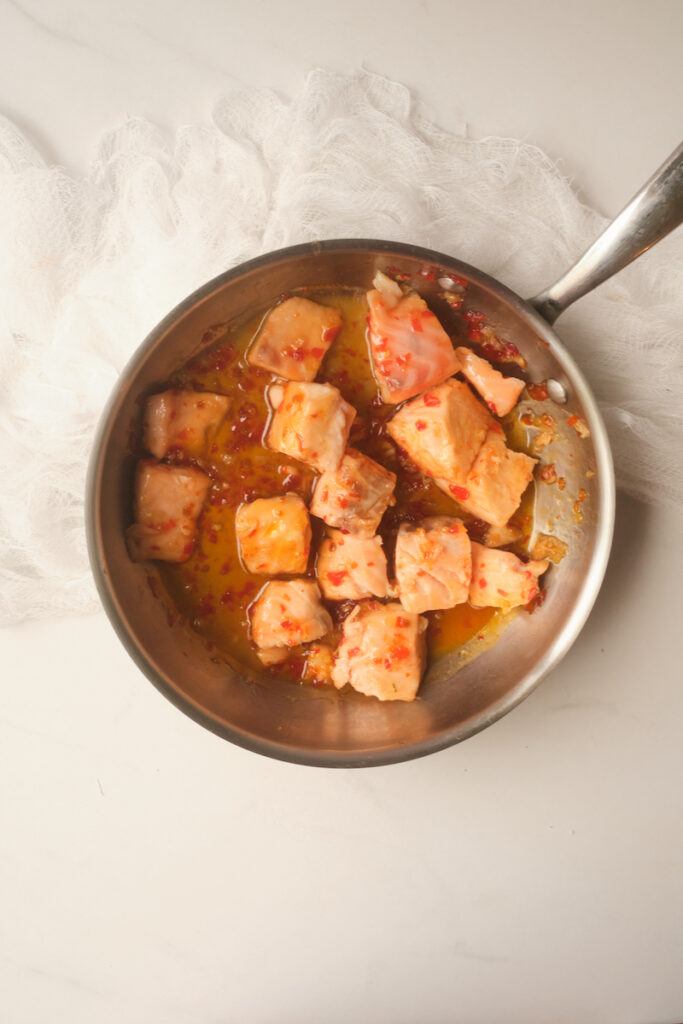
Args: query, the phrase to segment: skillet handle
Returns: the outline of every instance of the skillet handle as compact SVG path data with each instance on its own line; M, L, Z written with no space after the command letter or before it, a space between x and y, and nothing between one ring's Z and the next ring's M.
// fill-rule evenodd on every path
M649 180L575 264L550 287L528 301L548 323L552 324L569 305L625 267L676 227L683 221L683 143L682 142Z

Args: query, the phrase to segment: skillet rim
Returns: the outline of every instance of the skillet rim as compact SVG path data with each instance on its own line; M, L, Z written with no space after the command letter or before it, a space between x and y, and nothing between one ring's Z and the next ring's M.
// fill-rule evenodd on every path
M85 502L85 523L88 554L99 597L117 635L136 664L161 693L189 717L218 736L244 748L278 760L309 766L336 768L371 767L403 762L431 754L460 742L493 724L521 703L568 652L578 636L597 598L607 568L614 530L616 491L613 462L606 429L597 402L582 372L549 323L529 303L499 281L475 267L443 253L407 243L361 238L346 238L306 242L273 250L240 264L211 279L178 303L148 334L125 365L98 422L88 466ZM392 253L453 268L457 272L494 292L537 332L566 370L589 423L596 457L599 500L594 554L576 603L550 648L513 689L479 715L428 738L409 745L364 752L312 752L266 740L217 720L173 687L158 666L136 642L128 629L126 616L111 587L104 564L100 523L100 486L103 459L113 421L134 376L160 338L197 304L234 280L274 262L309 255L352 250L369 253Z

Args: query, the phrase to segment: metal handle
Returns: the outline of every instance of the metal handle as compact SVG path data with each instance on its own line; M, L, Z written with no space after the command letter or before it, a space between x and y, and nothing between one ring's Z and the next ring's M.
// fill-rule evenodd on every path
M625 267L676 227L683 221L683 142L572 267L550 287L528 301L548 323L552 324L569 305Z

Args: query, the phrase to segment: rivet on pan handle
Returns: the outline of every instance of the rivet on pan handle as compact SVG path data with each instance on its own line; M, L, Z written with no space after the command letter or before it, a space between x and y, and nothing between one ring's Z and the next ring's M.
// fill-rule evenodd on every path
M683 221L683 142L677 148L575 264L554 284L528 301L548 323L552 324L569 305L622 269L674 229Z

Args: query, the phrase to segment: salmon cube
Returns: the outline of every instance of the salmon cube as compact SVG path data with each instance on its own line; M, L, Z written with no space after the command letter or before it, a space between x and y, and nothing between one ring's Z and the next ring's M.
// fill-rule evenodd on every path
M196 533L196 524L211 482L208 476L194 468L168 465L146 458L138 463L135 481L134 510L135 524L128 527L126 537L130 556L133 561L152 559L174 562L183 562L192 554Z
M228 411L230 399L223 395L178 389L171 390L151 396L146 403L143 421L143 442L145 449L158 459L163 458L170 450L177 449L190 454L199 454L206 446L208 435L218 427Z
M322 519L330 526L366 537L373 536L388 505L392 500L396 479L395 475L368 457L353 448L348 448L338 469L334 472L324 472L317 481L310 507L311 513Z
M401 524L397 537L395 553L395 566L401 604L408 611L418 613L430 610L451 608L468 600L472 572L470 542L466 529L460 519L444 516L427 518L418 525Z
M338 389L328 384L304 382L289 382L285 386L275 385L270 389L269 396L275 409L265 441L269 447L301 461L320 471L336 471L342 459L353 420L356 414L355 409L343 399Z
M314 581L297 579L289 581L272 581L267 583L250 609L251 638L259 649L291 647L317 640L332 630L332 619L322 604L319 588Z
M489 412L464 382L452 379L407 403L390 420L387 428L390 435L420 469L429 475L459 481L469 472L491 426L495 422Z
M388 586L386 557L383 550L381 537L377 536L367 538L330 529L327 537L320 546L316 566L316 572L323 595L330 600L355 600L374 596L382 598L387 595Z
M512 553L486 547L472 541L472 577L469 598L470 604L475 607L495 607L508 610L514 607L528 604L539 592L538 578L547 570L550 563L547 559L525 563Z
M285 647L273 647L271 648L257 648L256 653L257 656L264 666L268 667L279 664L287 660L289 656L289 649Z
M288 380L301 381L314 381L325 354L342 326L342 318L337 310L319 304L302 297L292 297L282 302L270 312L249 350L247 360L251 365L262 368Z
M380 701L393 700L411 701L416 697L426 662L426 646L424 634L427 627L426 619L407 611L398 603L381 604L375 600L357 604L344 622L342 639L337 650L332 679L338 690L348 683L361 694L377 697Z
M309 680L315 683L330 683L332 680L332 673L334 662L334 651L332 647L327 644L321 643L313 643L308 648L305 669L305 677Z
M520 504L522 496L532 478L536 460L522 453L515 452L506 447L503 430L496 422L489 432L472 468L465 478L457 482L437 478L435 481L440 488L457 500L463 509L472 515L494 526L504 527Z
M482 397L493 414L500 417L504 416L512 410L525 386L524 381L514 377L507 377L495 369L487 360L480 357L466 347L460 347L455 350L460 362L463 374Z
M285 573L300 574L306 572L311 542L311 529L308 511L304 502L299 496L291 493L271 498L260 499L241 505L236 512L235 527L242 561L248 571L257 574L277 575Z
M459 369L459 363L449 337L434 313L429 310L425 302L415 291L403 296L399 289L398 294L386 285L387 277L378 273L374 283L376 287L367 293L369 309L369 338L374 373L383 402L397 404L441 383Z

